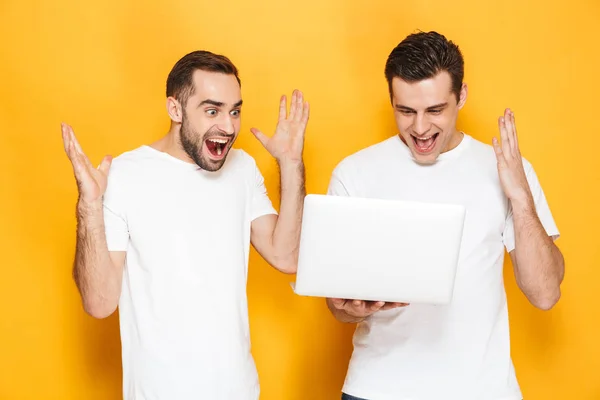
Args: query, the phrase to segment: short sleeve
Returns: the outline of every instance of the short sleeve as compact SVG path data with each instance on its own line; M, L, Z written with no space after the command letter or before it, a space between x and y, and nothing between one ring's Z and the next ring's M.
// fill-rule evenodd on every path
M103 200L103 206L104 220L106 239L109 251L127 251L129 240L129 233L126 215L126 196L123 192L124 188L123 184L119 182L112 170L109 174L108 185Z
M542 188L535 172L531 164L525 160L523 160L525 170L530 189L533 197L536 210L539 219L545 230L555 241L560 235ZM515 249L515 239L514 224L512 208L509 208L503 235L503 241L506 248L509 253Z
M251 208L250 212L252 221L264 215L273 214L277 214L268 195L264 182L263 176L255 163L253 161L254 175L254 179L251 190Z
M334 171L331 177L327 193L328 195L339 196L348 196L350 195L348 191L338 173Z

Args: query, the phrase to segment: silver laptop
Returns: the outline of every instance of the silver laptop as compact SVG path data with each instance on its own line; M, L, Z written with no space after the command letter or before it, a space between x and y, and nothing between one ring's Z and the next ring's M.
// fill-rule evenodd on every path
M297 294L307 296L413 303L438 304L448 304L452 298L466 210L460 205L413 202L310 194L305 197L298 265L296 281L292 286Z

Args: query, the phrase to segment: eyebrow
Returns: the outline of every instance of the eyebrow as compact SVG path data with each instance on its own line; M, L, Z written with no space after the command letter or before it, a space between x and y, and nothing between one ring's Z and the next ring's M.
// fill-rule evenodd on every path
M225 103L209 99L206 99L199 103L198 107L200 107L204 105L212 105L216 107L222 107L226 104ZM241 106L243 102L243 100L240 100L233 105L233 108L236 108Z
M443 102L445 103L441 103L428 107L427 106L427 110L432 110L441 108L445 108L448 104L447 102ZM396 103L395 108L399 110L411 111L415 112L417 111L409 107L402 105L397 104Z

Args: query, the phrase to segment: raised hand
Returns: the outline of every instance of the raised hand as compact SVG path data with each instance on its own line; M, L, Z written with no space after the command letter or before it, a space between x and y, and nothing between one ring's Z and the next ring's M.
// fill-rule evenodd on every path
M82 201L86 204L91 205L101 203L102 197L106 190L108 173L113 157L105 156L98 168L94 168L88 158L84 153L76 138L72 128L68 124L61 124L64 147L65 151L71 162L77 183L80 201Z
M271 155L279 161L302 162L302 158L305 132L309 117L309 103L303 100L303 94L298 90L294 90L291 101L289 115L287 113L287 100L285 95L281 97L279 111L279 120L274 135L270 138L257 129L252 127L251 131Z
M506 109L503 117L499 117L498 121L501 140L501 146L496 137L493 138L493 145L497 159L499 177L502 188L508 199L512 201L527 201L531 199L531 194L524 168L517 137L514 115L510 109Z
M389 310L395 308L407 306L407 303L397 303L378 301L373 301L353 300L332 298L331 303L336 309L341 310L352 317L359 318L365 318L378 311Z

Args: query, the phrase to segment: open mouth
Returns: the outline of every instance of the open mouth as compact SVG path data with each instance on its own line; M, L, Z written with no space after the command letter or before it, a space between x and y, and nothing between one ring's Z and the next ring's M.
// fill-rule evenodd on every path
M205 144L208 151L212 158L216 159L220 159L224 157L226 153L230 139L224 138L213 137L213 138L206 139Z
M415 145L416 150L420 153L424 154L428 153L434 149L439 133L437 133L432 135L420 137L418 138L412 135L411 136Z

